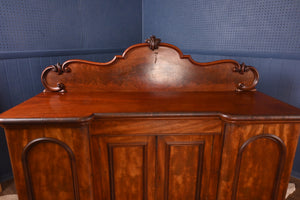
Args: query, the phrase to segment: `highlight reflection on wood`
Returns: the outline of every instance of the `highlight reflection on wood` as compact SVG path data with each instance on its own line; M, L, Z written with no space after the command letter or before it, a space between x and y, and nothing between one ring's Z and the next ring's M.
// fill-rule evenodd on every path
M197 62L174 46L152 36L146 42L129 47L122 56L116 56L111 62L99 63L81 60L69 60L62 64L51 65L44 70L41 76L45 91L0 115L0 123L5 129L14 175L16 186L20 200L78 200L129 200L133 199L156 200L180 200L184 199L209 200L283 200L289 180L300 131L300 110L257 91L255 87L259 79L259 74L254 67L231 60L225 60L202 63Z

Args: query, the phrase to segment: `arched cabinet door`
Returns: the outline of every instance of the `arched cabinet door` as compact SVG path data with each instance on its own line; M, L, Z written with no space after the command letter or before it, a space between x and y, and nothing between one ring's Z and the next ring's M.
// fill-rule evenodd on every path
M91 162L88 135L88 130L86 126L78 125L73 124L71 128L70 125L49 125L45 126L39 125L24 126L23 128L17 127L13 127L6 128L7 138L12 162L14 163L13 168L16 186L20 200L51 200L55 199L64 200L92 200L92 179Z
M292 158L295 154L300 128L298 124L254 124L250 125L236 124L227 124L225 131L224 144L222 156L222 162L220 174L220 179L218 195L218 200L251 200L255 199L266 200L280 200L284 199L289 179L289 174L292 168Z
M73 150L65 143L55 138L47 137L40 137L29 142L24 148L22 155L22 162L27 190L29 200L30 199L46 199L50 197L54 199L69 199L80 200L77 172L76 159Z

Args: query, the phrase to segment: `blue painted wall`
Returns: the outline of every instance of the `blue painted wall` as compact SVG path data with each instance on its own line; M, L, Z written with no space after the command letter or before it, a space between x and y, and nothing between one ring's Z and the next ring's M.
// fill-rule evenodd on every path
M0 113L41 92L43 88L40 81L40 75L42 71L46 66L74 58L103 62L110 60L117 54L121 54L124 49L133 44L140 42L142 37L142 2L139 0L112 0L108 1L104 0L55 0L49 1L25 0L0 0L0 7ZM3 129L0 129L0 182L12 177L11 168Z
M153 34L161 38L164 42L175 44L186 54L191 54L194 59L200 62L205 62L223 59L233 59L256 67L260 73L261 77L258 87L259 90L276 98L300 108L300 0L294 0L289 1L283 0L270 1L268 0L248 0L244 1L234 0L166 0L162 1L158 0L143 0L143 37L146 38L150 35ZM299 144L294 163L292 175L300 178L300 146Z

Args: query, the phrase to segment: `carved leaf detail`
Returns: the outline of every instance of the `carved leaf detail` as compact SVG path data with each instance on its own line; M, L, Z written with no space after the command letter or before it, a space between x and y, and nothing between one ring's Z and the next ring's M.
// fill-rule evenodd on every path
M149 47L151 50L158 49L159 44L161 41L161 39L160 38L156 38L156 36L152 35L151 37L145 40L145 42L149 44Z

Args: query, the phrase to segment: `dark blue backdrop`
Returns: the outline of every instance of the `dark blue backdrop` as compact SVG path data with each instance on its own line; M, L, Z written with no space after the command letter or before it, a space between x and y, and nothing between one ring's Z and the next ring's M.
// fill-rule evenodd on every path
M175 44L187 54L191 54L195 60L202 62L231 58L256 67L260 71L261 79L257 89L300 108L300 36L300 1L294 1L278 0L274 1L264 0L184 0L109 0L62 0L43 1L31 0L1 0L0 5L0 113L42 91L40 76L42 69L48 65L74 58L78 58L96 61L108 61L116 54L121 54L124 49L133 44L138 43L153 34L161 38L163 42ZM0 128L0 181L12 177L3 130ZM300 148L298 148L292 175L300 177Z

